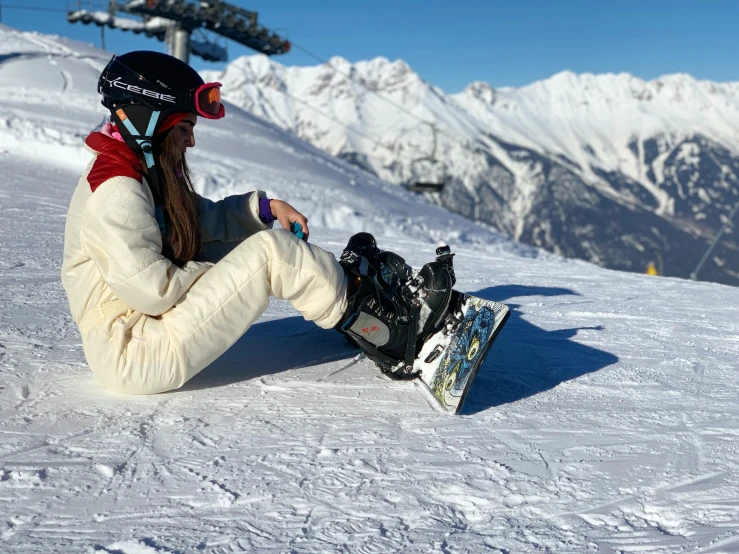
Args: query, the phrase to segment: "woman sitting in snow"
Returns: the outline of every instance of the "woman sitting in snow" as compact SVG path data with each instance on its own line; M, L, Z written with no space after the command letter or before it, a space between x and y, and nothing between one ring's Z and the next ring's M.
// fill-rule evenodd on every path
M324 328L336 328L354 340L387 372L398 371L395 376L413 377L401 368L409 340L409 309L374 272L378 250L371 235L363 232L351 238L339 264L332 254L308 243L308 220L290 205L257 191L213 202L195 194L185 159L185 149L195 146L194 131L199 116L214 120L224 116L218 83L205 84L197 72L176 58L155 52L134 52L113 58L100 76L99 89L112 121L85 141L95 154L72 197L66 225L62 278L73 318L79 328L87 361L101 384L116 391L134 394L156 393L179 388L229 348L267 308L269 295L288 300L304 317ZM449 293L433 294L425 301L431 313L417 330L420 342L446 311ZM434 261L422 270L431 289L451 290L450 276ZM303 240L287 230L295 222L302 228ZM284 229L270 230L275 219Z

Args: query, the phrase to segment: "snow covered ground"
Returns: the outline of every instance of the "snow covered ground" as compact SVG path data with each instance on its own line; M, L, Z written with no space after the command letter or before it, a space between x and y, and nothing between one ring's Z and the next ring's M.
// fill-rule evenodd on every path
M104 119L94 84L106 56L88 46L0 29L0 553L68 552L141 554L261 552L432 553L739 552L739 373L739 288L614 272L536 252L376 180L229 105L225 121L200 123L191 161L199 190L214 198L259 187L296 205L310 217L312 241L338 254L352 231L374 231L382 247L402 253L415 267L431 259L438 241L449 242L455 251L459 289L509 304L514 312L481 371L461 417L436 411L416 384L384 379L368 360L359 359L338 334L314 327L283 302L273 302L263 318L225 355L180 391L149 397L120 396L97 386L86 364L59 279L65 216L69 199L88 156L81 146L84 136Z

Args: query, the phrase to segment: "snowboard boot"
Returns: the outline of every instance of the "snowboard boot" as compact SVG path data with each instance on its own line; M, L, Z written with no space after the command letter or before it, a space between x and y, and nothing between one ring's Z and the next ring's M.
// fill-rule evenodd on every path
M350 282L349 291L349 309L336 328L343 333L349 342L357 346L389 376L400 379L414 378L413 362L424 341L442 325L451 300L453 280L446 265L438 261L427 264L414 276L412 270L398 254L378 251L373 237L367 233L360 233L350 239L340 261Z
M374 237L369 233L361 232L352 236L349 240L347 245L341 255L339 262L344 269L345 273L357 276L374 276L377 257L379 253Z
M347 298L352 299L360 287L362 279L374 279L375 273L376 259L379 252L372 234L365 232L360 232L350 238L340 257L339 262L343 269L348 281ZM348 334L342 333L346 341L355 348L360 348L359 344Z

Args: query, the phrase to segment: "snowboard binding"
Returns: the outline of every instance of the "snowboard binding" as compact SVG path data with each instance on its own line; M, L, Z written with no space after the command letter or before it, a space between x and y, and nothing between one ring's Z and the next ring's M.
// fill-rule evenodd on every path
M451 289L456 281L452 261L453 255L448 246L438 248L436 260L425 265L416 273L399 254L378 250L374 237L368 233L359 233L351 237L339 260L349 280L349 309L337 327L351 343L360 348L385 374L394 379L412 379L419 376L419 371L414 370L414 362L424 343L432 335L444 329L453 329L461 317L458 307L460 295Z

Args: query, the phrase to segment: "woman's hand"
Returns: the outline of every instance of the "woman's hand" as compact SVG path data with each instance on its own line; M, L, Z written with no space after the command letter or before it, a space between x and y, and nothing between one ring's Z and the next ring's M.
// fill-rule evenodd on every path
M294 222L301 224L303 235L303 240L308 240L309 231L307 223L308 222L307 218L290 205L282 200L271 199L270 204L270 209L273 215L284 229L290 230L290 224Z

